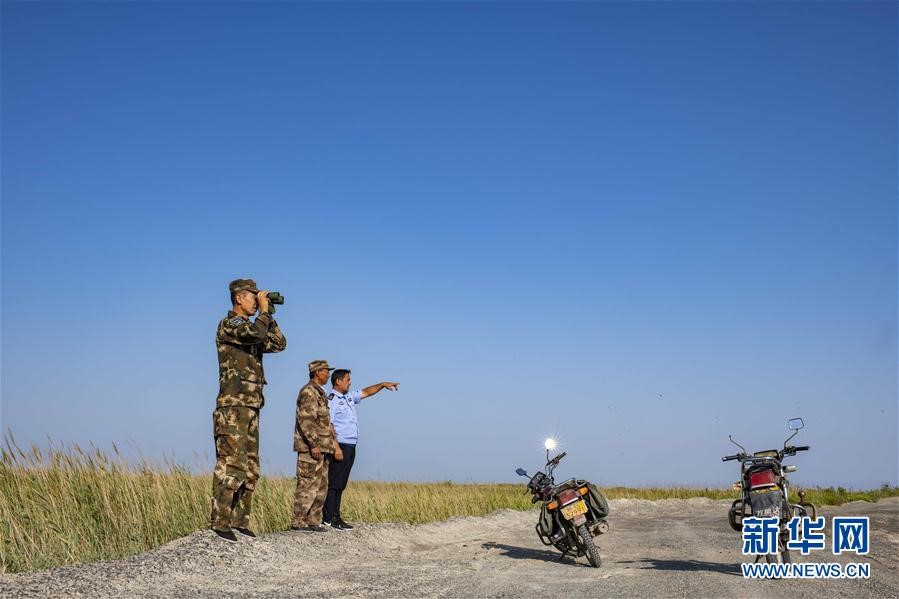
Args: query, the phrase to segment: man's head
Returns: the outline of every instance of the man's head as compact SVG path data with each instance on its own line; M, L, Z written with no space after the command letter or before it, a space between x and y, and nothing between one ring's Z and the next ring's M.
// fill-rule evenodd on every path
M253 279L236 279L229 284L229 289L234 312L246 316L252 316L257 312L258 306L257 295L259 291Z
M351 371L347 369L335 369L331 376L331 380L332 388L336 391L343 394L349 391L351 383L351 376L350 378Z
M329 367L327 360L315 360L309 363L309 374L310 380L322 387L327 382L330 372L333 368Z

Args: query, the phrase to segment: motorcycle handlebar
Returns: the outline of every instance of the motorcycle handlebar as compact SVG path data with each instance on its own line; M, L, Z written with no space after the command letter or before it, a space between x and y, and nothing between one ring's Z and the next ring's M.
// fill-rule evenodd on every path
M548 462L546 463L549 464L558 464L562 458L564 458L567 454L567 452L563 452Z
M547 467L551 464L555 464L557 466L559 465L559 461L567 455L568 455L568 451L564 451L546 463Z
M810 446L797 446L795 447L788 447L784 449L784 454L794 454L799 451L806 451L810 449ZM723 462L740 459L745 456L742 454L732 454L734 455L725 456L721 458Z

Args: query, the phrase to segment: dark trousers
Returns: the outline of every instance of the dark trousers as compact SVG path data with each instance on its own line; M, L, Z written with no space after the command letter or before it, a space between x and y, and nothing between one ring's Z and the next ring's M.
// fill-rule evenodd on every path
M341 518L341 504L342 494L347 485L356 454L356 446L340 443L340 447L343 452L343 461L338 462L330 458L328 477L328 491L324 506L324 519L329 522Z

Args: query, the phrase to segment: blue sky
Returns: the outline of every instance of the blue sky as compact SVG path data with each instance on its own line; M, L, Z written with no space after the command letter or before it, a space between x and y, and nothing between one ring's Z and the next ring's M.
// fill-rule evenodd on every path
M267 359L267 403L261 416L263 473L293 473L292 433L295 396L312 358L352 369L356 385L398 379L400 392L384 392L361 405L357 479L514 481L514 468L541 463L543 437L557 434L569 456L558 474L587 477L605 484L729 484L737 472L719 457L732 452L728 432L755 450L776 446L786 437L786 419L802 415L808 425L798 438L814 448L798 458L794 483L868 487L897 481L897 12L896 3L2 3L2 426L23 443L119 444L152 457L167 455L205 469L212 462L211 416L218 384L213 330L228 308L227 281L248 276L288 298L276 316L288 339L288 351Z

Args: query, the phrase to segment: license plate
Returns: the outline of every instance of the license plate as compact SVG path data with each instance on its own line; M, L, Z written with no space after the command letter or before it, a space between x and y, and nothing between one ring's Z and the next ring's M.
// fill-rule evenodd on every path
M576 516L587 512L587 506L583 500L578 500L561 508L561 513L566 520L571 520Z
M776 506L754 510L753 515L757 517L774 517L781 518L781 511L780 507Z

